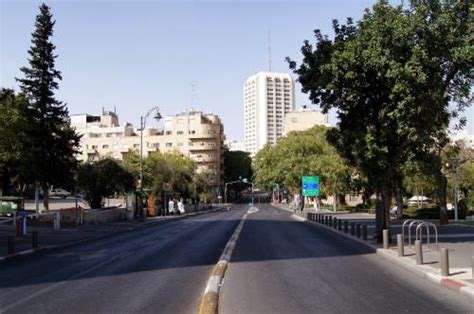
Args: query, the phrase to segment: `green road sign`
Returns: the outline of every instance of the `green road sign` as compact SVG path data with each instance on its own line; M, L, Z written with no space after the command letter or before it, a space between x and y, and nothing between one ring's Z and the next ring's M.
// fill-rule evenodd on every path
M319 194L319 177L317 176L303 176L302 179L302 184L303 196L318 196Z

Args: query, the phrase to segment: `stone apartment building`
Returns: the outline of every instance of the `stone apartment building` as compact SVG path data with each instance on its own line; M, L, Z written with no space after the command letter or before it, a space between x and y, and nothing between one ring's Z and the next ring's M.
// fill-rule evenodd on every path
M303 106L300 110L291 111L286 114L284 118L284 128L283 135L285 136L289 133L293 131L304 131L309 129L316 125L320 125L330 127L328 114L323 114L322 112L314 110L307 108L307 106Z
M163 129L159 130L152 127L146 127L143 131L143 155L146 156L150 153L159 151L163 153L170 152L178 152L194 160L197 165L197 172L207 172L211 174L211 181L215 191L223 184L223 164L224 130L220 118L216 115L193 111L165 117L163 121ZM103 111L101 116L95 116L87 114L71 115L71 124L82 137L79 158L81 160L95 161L107 156L122 160L125 155L133 151L140 153L140 129L135 128L129 123L120 126L118 116L115 112Z

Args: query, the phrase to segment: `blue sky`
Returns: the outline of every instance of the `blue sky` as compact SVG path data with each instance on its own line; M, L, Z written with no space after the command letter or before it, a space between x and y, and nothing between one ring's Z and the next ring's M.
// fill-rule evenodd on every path
M300 48L304 39L313 39L313 29L320 29L325 33L331 34L331 22L333 18L344 20L348 15L357 19L362 15L364 8L371 6L375 1L356 0L298 1L119 1L94 1L44 1L50 5L56 22L53 40L58 56L56 66L64 75L57 94L58 99L67 102L70 113L84 113L99 114L102 107L111 110L116 107L122 123L127 121L139 126L139 117L152 107L158 105L165 116L193 108L218 114L222 118L228 139L241 139L243 135L243 112L242 85L246 78L256 72L268 70L268 30L271 35L272 71L290 72L284 59L287 55L296 60L300 59ZM27 64L27 53L40 1L10 1L0 0L0 52L0 86L18 88L14 78L22 76L18 68ZM468 132L474 133L474 107L464 113L468 118ZM296 106L310 103L306 95L301 93L297 83ZM331 121L336 122L332 114Z

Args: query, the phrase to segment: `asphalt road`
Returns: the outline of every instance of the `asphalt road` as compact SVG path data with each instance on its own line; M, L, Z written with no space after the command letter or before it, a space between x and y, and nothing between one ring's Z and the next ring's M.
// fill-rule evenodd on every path
M249 215L234 250L231 262L227 270L219 301L219 313L422 313L474 313L474 302L463 295L434 284L373 253L367 248L337 235L330 231L295 221L288 212L276 209L268 205L261 205L259 212Z
M211 213L133 231L108 238L64 249L26 257L0 265L0 313L7 313L196 313L200 299L209 275L242 216L246 212L242 209L235 209L228 212Z

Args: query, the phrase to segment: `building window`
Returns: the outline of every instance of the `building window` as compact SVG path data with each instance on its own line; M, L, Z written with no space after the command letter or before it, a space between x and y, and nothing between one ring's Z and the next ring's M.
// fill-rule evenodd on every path
M291 120L292 123L297 123L297 118L296 117L292 117Z
M166 147L172 147L172 143L166 143Z
M135 148L139 148L140 144L134 144L133 147Z
M191 130L190 129L189 134L195 134L196 133L195 130Z
M177 135L182 135L183 133L183 131L177 131Z
M99 147L96 145L92 145L92 149L97 149Z
M166 135L172 135L172 131L166 131Z
M179 147L182 147L183 145L183 143L177 143L178 148Z
M104 149L108 149L109 147L109 145L102 145L103 150Z

